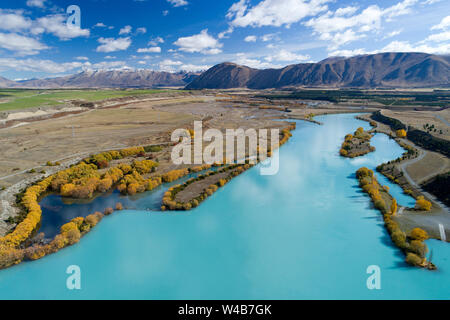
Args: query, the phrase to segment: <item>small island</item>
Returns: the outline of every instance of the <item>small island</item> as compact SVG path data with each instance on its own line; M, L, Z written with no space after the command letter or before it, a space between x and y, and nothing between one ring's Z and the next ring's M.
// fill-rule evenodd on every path
M345 140L342 145L340 151L340 155L344 157L351 158L362 156L375 151L375 147L370 145L370 141L373 136L371 133L367 132L361 127L354 132L354 134L350 134L346 135Z

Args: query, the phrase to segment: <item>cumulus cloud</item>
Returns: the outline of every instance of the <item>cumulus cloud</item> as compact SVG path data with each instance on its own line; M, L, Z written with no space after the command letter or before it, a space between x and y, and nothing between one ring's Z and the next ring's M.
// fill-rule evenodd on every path
M139 53L159 53L161 52L161 48L159 47L152 47L148 48L141 48L136 51Z
M448 54L450 51L450 43L446 43L439 45L434 46L427 44L422 44L424 43L414 45L409 43L408 41L393 41L382 49L379 51L384 52L423 52L431 54Z
M124 61L104 61L97 63L93 64L87 63L83 65L83 69L86 70L110 70L125 69L129 69L129 68Z
M330 49L335 50L341 46L365 37L370 33L381 31L382 22L391 20L396 17L403 15L409 14L418 0L404 0L384 9L376 5L372 5L362 10L358 13L359 9L356 7L347 7L338 9L335 12L329 11L317 17L312 18L305 22L304 25L312 28L314 32L321 40L330 41Z
M221 48L223 45L215 38L208 34L208 30L206 29L199 34L187 37L182 37L177 40L174 45L178 46L180 51L192 53L213 54L217 54L222 52Z
M41 72L50 73L54 74L67 72L84 66L86 64L80 62L57 63L51 60L29 59L24 59L4 58L0 58L0 70L4 71L7 70L25 71L32 72Z
M238 2L233 4L228 11L227 18L231 20L231 25L237 27L246 27L250 26L254 27L273 26L279 27L284 25L288 27L292 24L298 22L306 17L315 15L320 12L324 11L328 9L327 3L332 1L330 0L264 0L252 7L249 0L241 0Z
M169 3L175 7L185 6L189 4L186 0L167 0Z
M157 37L149 41L148 45L151 46L158 46L158 44L161 44L165 42L165 40L161 37Z
M169 59L165 59L159 63L159 67L161 71L172 72L176 70L176 68L184 64L180 61L176 61Z
M442 21L438 24L432 27L431 30L442 30L449 29L450 27L450 16L446 16L446 17L442 19Z
M445 32L434 34L429 36L424 40L426 41L437 42L441 42L450 41L450 31L445 31Z
M387 45L379 50L369 51L364 49L342 50L338 50L329 52L328 56L353 56L367 54L374 54L382 52L422 52L432 54L448 54L450 51L450 43L443 43L436 45L432 45L421 42L416 44L412 44L407 41L392 41Z
M139 27L141 28L137 28L136 32L139 34L143 34L147 33L147 29L144 27Z
M205 65L204 65L185 64L181 65L179 69L188 72L196 72L205 71L211 68L211 66Z
M125 38L102 38L98 39L98 41L101 45L97 47L96 51L99 52L103 52L107 53L112 52L126 50L128 49L132 42L129 36Z
M35 39L17 34L13 33L0 33L0 48L1 48L16 52L20 55L34 55L38 54L41 50L48 49L46 45Z
M266 57L265 60L270 62L274 61L287 62L298 62L310 60L311 57L309 55L305 55L297 54L291 52L284 49L280 50L280 51L273 55L269 56Z
M104 24L105 23L100 22L96 23L93 27L96 28L104 28L108 27Z
M230 26L228 29L220 33L219 32L218 38L220 39L229 38L229 35L233 33L234 29L234 28Z
M44 8L45 6L45 4L46 0L27 0L26 4L28 5L26 6L33 7Z
M130 34L132 30L132 27L129 25L126 26L120 29L119 34L119 35L123 35Z
M256 42L257 38L256 36L250 35L251 36L247 36L244 40L246 42Z
M0 29L10 31L16 31L15 32L31 28L32 22L30 19L23 16L23 12L19 10L8 10L0 9Z
M259 58L251 57L244 53L238 53L235 59L231 61L234 62L240 65L244 65L253 68L261 69L274 68L280 68L283 66L279 65L275 65L267 61L263 61Z
M88 37L90 34L90 30L81 28L76 26L68 26L66 22L67 16L58 14L56 15L51 15L40 18L36 20L31 31L34 34L50 33L56 36L61 40L68 40L73 38L82 37Z

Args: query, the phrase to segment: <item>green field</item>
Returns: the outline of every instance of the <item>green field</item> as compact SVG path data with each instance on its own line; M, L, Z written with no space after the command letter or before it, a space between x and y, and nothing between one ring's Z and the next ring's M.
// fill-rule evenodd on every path
M61 105L68 100L82 100L88 102L98 101L106 99L117 98L131 96L145 95L159 93L169 91L167 90L143 90L139 89L131 90L36 90L14 89L0 89L0 111L16 110L37 107Z

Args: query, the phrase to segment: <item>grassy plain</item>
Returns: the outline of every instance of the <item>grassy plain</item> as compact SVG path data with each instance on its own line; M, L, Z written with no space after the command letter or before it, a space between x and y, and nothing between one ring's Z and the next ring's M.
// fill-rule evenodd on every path
M0 112L3 111L17 110L37 107L61 105L70 100L80 100L90 102L108 99L144 95L166 92L168 90L145 90L141 89L123 90L54 90L0 89Z

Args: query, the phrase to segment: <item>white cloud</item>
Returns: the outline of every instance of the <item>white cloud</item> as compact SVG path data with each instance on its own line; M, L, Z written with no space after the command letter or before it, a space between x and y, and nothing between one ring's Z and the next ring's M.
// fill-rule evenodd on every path
M139 27L141 28L137 28L136 32L139 34L143 34L147 33L147 29L144 27Z
M398 3L384 10L383 13L387 18L389 20L390 20L395 17L402 15L410 14L412 11L411 7L415 5L418 1L419 0L405 0L403 1Z
M100 22L98 22L98 23L93 26L93 27L102 28L106 28L107 27L104 23Z
M148 45L151 46L158 46L156 45L161 44L165 42L165 40L161 37L156 37L156 38L149 41Z
M161 71L172 72L176 70L175 68L180 66L184 64L180 61L176 61L169 59L165 59L167 60L164 60L159 63L159 67Z
M272 40L278 37L277 33L272 33L270 34L266 34L261 36L261 40L264 42L267 42Z
M227 17L232 20L231 24L236 27L246 27L250 26L254 27L271 26L280 26L285 25L288 27L292 24L298 22L304 18L309 16L313 16L320 12L327 10L327 5L325 4L332 1L330 0L263 0L256 5L251 7L248 0L241 0L238 2L233 4L228 11Z
M444 30L448 28L450 28L450 16L446 16L446 17L442 19L442 20L439 24L432 27L431 30Z
M215 54L221 53L223 51L220 49L223 45L215 38L208 34L208 30L206 29L199 34L188 37L183 37L178 39L174 44L174 45L178 46L180 51L192 53Z
M0 29L4 30L13 31L18 31L31 28L32 24L31 20L23 16L23 11L6 10L0 9Z
M161 52L161 48L159 47L152 47L148 48L141 48L136 51L139 53L159 53Z
M296 54L286 50L282 49L274 55L269 56L265 58L265 60L270 62L274 61L287 62L297 62L309 60L312 58L308 55L304 55Z
M279 65L275 65L269 62L264 62L262 61L258 58L249 57L244 53L240 53L236 55L236 59L233 60L233 62L237 63L237 64L259 69L276 68L280 68L283 66Z
M328 53L328 56L331 57L339 57L341 56L346 57L350 57L359 55L368 54L368 52L364 49L357 49L353 50L338 50L331 52Z
M179 69L188 72L196 72L205 71L211 68L211 66L205 65L200 65L186 64L182 64Z
M124 50L128 49L132 42L130 38L126 37L127 38L102 38L98 39L98 41L101 45L97 47L96 51L99 52L103 52L107 53L112 52Z
M162 12L163 16L167 16L169 13L169 11L167 10L165 10Z
M35 39L13 33L4 34L6 33L0 33L0 48L1 48L16 52L20 55L33 55L37 54L42 50L48 49L48 47L44 44Z
M345 7L337 9L335 13L336 16L347 16L352 15L360 8L352 6L347 6L349 7Z
M404 31L401 29L397 30L395 30L389 33L382 38L385 39L386 39L394 37L402 33Z
M348 7L339 9L335 12L329 11L318 17L312 18L303 24L314 29L314 34L318 35L321 40L331 41L330 50L335 50L341 46L368 36L371 33L380 31L383 20L391 20L395 17L411 13L411 9L419 0L404 0L393 5L393 6L383 9L376 5L372 5L364 9L359 14L357 7ZM394 37L395 34L389 35Z
M75 69L83 67L86 63L79 62L57 63L53 61L49 60L31 59L25 59L21 60L12 58L0 58L0 70L13 70L17 71L40 72L50 73L54 74L67 72Z
M31 30L33 34L49 33L55 35L61 40L67 40L78 37L89 37L90 33L89 29L82 29L76 26L68 26L66 23L66 16L57 14L59 15L51 15L40 18L36 20L35 24Z
M167 0L169 3L175 7L185 6L189 4L188 3L186 0Z
M450 53L450 43L443 44L436 46L431 46L427 44L418 44L414 45L406 41L393 41L383 48L374 52L369 53L388 52L422 52L432 54L446 54Z
M126 62L122 61L103 61L103 62L92 64L88 63L83 66L83 69L88 70L112 70L123 69L127 69L130 67L127 67Z
M312 27L315 32L319 34L327 34L335 32L341 32L350 28L359 28L368 31L380 28L381 23L382 11L378 6L374 5L365 9L359 14L351 16L346 16L338 15L330 11L323 15L309 20L305 22L305 26Z
M82 56L78 56L80 57L76 57L76 60L84 61L88 61L90 59L88 57Z
M27 0L26 5L30 7L34 7L43 8L45 7L45 4L46 0Z
M119 35L123 35L130 34L132 30L132 27L129 25L126 26L121 29L120 28Z
M365 34L357 33L350 29L349 29L344 32L340 33L340 32L332 34L328 33L321 34L320 37L321 40L326 40L331 41L331 42L330 46L329 44L330 50L334 50L344 45L349 43L360 39L365 37Z
M246 42L255 42L257 41L257 37L252 35L248 36L243 40Z
M431 35L426 38L425 41L439 42L450 41L450 31L444 31L444 32L436 34Z
M229 38L229 36L232 32L233 34L234 28L230 26L228 29L220 33L219 32L218 38L221 39L225 38Z

